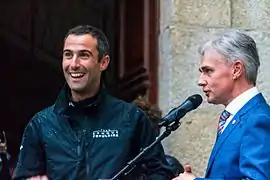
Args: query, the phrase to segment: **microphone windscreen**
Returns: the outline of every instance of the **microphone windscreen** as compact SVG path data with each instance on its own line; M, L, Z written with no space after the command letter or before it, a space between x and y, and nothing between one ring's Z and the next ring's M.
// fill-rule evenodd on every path
M203 100L201 95L197 94L191 96L187 99L193 104L193 109L195 109L201 104Z

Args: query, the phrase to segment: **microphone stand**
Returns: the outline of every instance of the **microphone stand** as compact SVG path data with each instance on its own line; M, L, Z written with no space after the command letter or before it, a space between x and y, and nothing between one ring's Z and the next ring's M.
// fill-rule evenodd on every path
M160 135L156 138L154 142L153 142L148 146L141 150L141 151L135 158L128 162L126 166L120 171L111 179L109 180L119 180L119 178L123 176L127 176L136 166L136 164L144 155L145 154L153 147L158 143L162 141L165 138L170 135L172 131L175 131L179 126L180 128L181 122L177 121L175 121L175 122L166 126L166 130Z

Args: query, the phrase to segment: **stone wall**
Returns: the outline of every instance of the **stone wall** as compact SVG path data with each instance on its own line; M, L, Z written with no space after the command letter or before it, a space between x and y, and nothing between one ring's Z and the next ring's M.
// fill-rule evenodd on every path
M178 105L182 102L189 96L196 93L203 94L197 84L199 73L198 71L199 63L198 47L208 40L225 31L233 28L247 31L255 40L257 44L261 60L261 66L258 81L258 88L265 96L268 102L270 102L270 67L269 59L270 55L270 0L160 0L160 54L159 77L159 104L165 115L171 108ZM166 152L174 155L184 164L189 163L193 168L194 173L199 176L203 176L215 138L217 121L219 114L223 107L219 106L210 105L205 102L196 110L188 114L183 118L181 127L171 135L163 142Z

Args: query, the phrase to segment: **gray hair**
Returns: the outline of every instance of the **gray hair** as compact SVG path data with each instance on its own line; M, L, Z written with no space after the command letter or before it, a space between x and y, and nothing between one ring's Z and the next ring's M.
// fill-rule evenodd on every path
M256 44L252 37L238 30L233 30L235 31L230 31L224 34L220 37L214 40L209 41L200 48L199 52L202 57L207 50L214 49L224 56L228 61L228 62L232 62L232 63L237 60L241 60L243 62L244 66L245 73L247 81L250 83L256 84L256 82L258 71L260 64L258 52L256 46Z

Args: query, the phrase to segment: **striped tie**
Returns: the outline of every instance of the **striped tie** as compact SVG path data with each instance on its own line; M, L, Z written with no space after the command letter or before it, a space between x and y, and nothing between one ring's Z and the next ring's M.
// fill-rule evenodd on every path
M221 135L222 131L223 128L225 123L226 123L226 120L230 117L230 113L228 111L224 110L220 116L219 120L218 129L218 136Z

